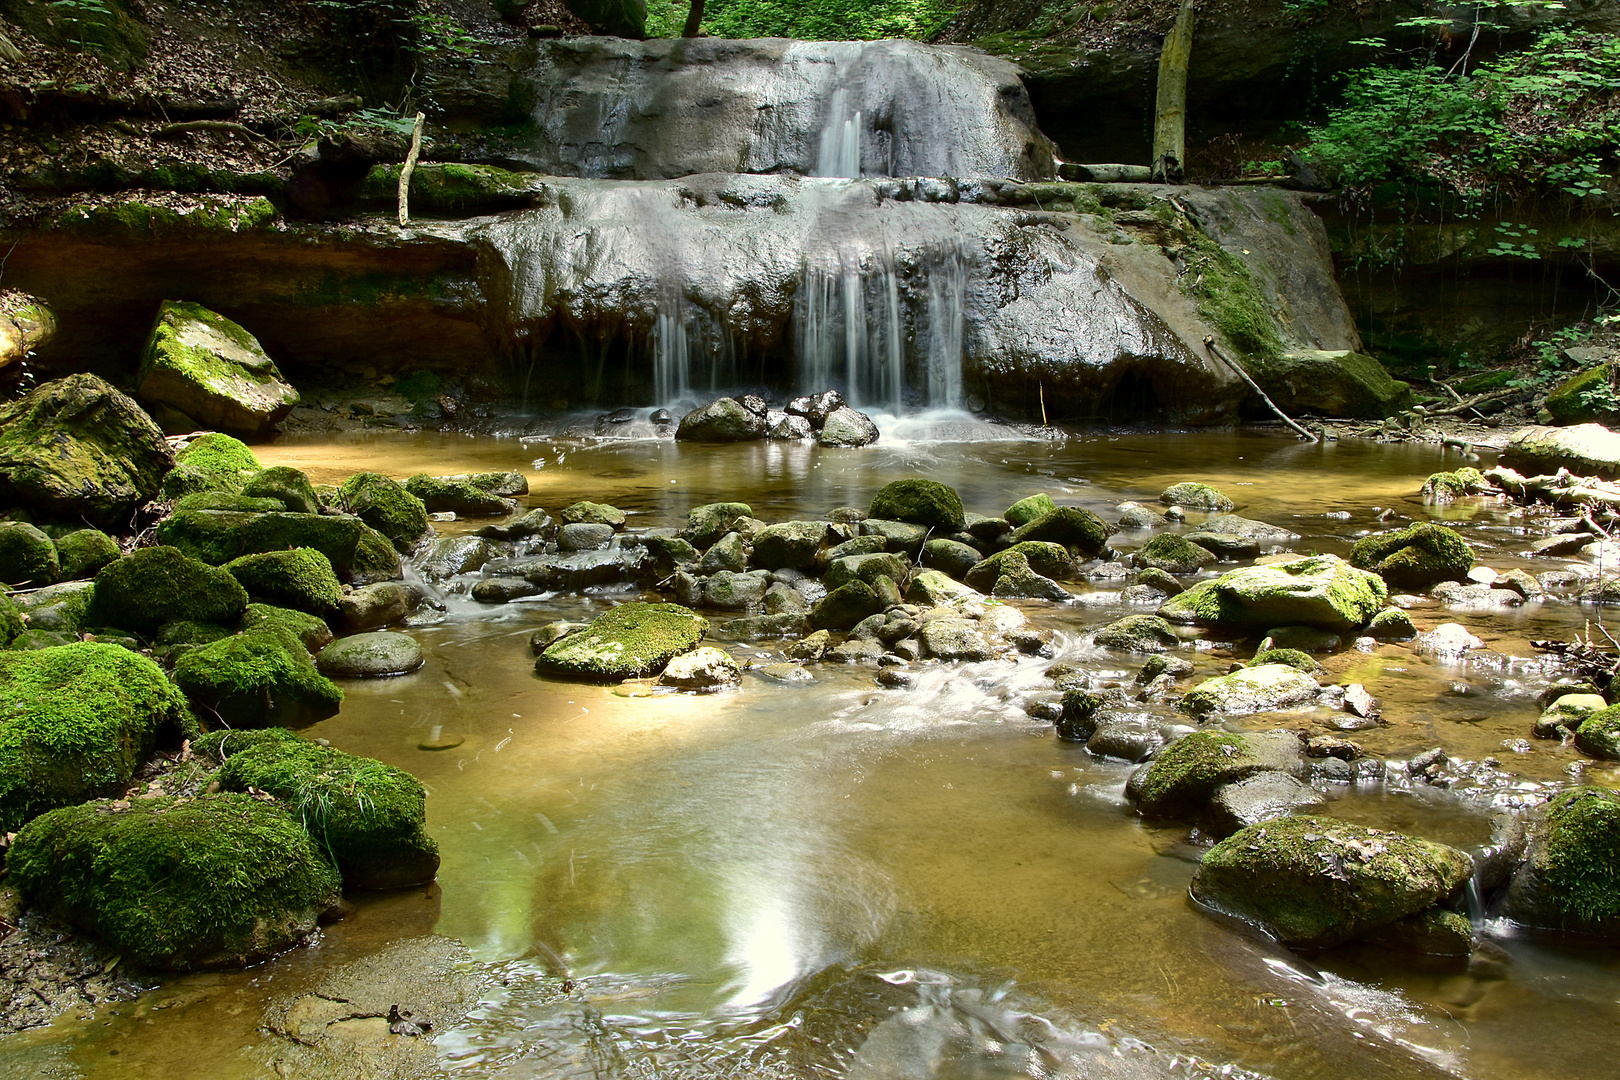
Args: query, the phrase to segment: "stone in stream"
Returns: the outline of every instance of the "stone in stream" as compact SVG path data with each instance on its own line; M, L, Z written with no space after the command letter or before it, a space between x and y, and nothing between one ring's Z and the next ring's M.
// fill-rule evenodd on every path
M1430 475L1421 488L1420 494L1425 503L1448 504L1460 498L1494 491L1493 486L1477 468L1464 467L1452 472L1437 472Z
M751 558L754 565L765 569L776 570L787 568L808 571L816 569L818 554L827 543L832 531L828 521L790 521L770 525L756 534L753 540Z
M766 437L773 440L790 441L808 440L815 438L815 431L808 419L801 416L772 413L767 417L769 425Z
M544 509L537 508L528 511L506 522L486 524L476 531L477 536L495 540L517 540L537 536L545 537L555 532L556 525Z
M300 639L274 623L267 623L187 652L177 660L172 678L197 712L223 725L237 728L304 727L336 714L344 697L341 689L319 673Z
M1186 538L1172 534L1163 534L1155 537L1135 552L1134 559L1138 567L1158 569L1173 575L1188 575L1197 573L1203 567L1217 560L1215 553Z
M1394 378L1377 358L1357 351L1309 349L1253 355L1244 365L1260 387L1286 414L1377 419L1392 416L1411 403L1410 385Z
M1268 663L1206 680L1187 694L1178 705L1182 711L1199 718L1216 714L1240 716L1285 709L1314 702L1321 689L1316 679L1295 667L1280 663Z
M704 554L698 564L697 574L713 574L720 571L742 572L748 569L749 559L749 547L740 533L730 532L717 541Z
M1425 589L1443 581L1465 582L1475 561L1475 552L1458 533L1446 527L1427 522L1420 522L1403 529L1364 537L1352 546L1350 561L1353 566L1380 574L1391 586L1404 589Z
M348 477L339 488L339 503L345 511L354 515L387 538L399 549L407 550L429 530L428 512L422 500L391 478L375 472L359 472Z
M311 655L317 653L334 639L328 624L319 617L290 609L262 603L249 603L237 625L237 629L244 631L267 626L274 626L296 638Z
M985 661L995 654L974 621L964 618L945 617L932 619L922 625L919 635L925 655L942 660Z
M1002 575L1005 566L1016 557L1022 557L1029 568L1045 577L1056 579L1073 577L1077 572L1077 566L1065 547L1059 544L1045 541L1022 541L982 560L969 569L963 580L971 587L987 593Z
M89 803L61 809L35 819L19 833L7 856L7 872L32 908L93 930L109 950L153 969L176 971L242 967L295 946L315 934L318 916L340 900L339 877L306 831L280 804L245 794L223 793L184 798L157 797Z
M557 534L557 544L559 552L567 552L602 550L607 548L615 536L615 530L611 525L600 523L575 522L562 525Z
M1307 816L1276 819L1250 826L1214 846L1205 856L1191 886L1191 896L1202 905L1256 925L1285 944L1296 948L1325 948L1361 938L1403 919L1455 901L1472 874L1473 861L1467 854L1446 845L1331 819Z
M425 831L425 791L420 781L404 770L281 732L283 738L269 737L232 750L228 742L221 747L224 762L217 779L224 791L263 791L300 814L313 837L335 861L345 887L364 889L392 889L432 882L440 863L437 843Z
M341 596L338 603L340 618L345 628L351 633L374 629L403 620L415 609L417 598L413 592L394 582L382 582L353 590Z
M1013 545L1027 541L1045 541L1060 545L1088 557L1096 557L1107 547L1107 538L1113 529L1090 511L1075 507L1061 507L1014 529L1009 539Z
M234 322L197 304L165 300L160 306L137 373L137 397L168 417L164 422L176 435L207 427L249 439L263 439L301 400L296 390L288 383L254 336Z
M1256 557L1260 550L1260 542L1251 538L1199 530L1185 534L1181 539L1206 551L1220 561L1238 561Z
M834 590L848 582L858 580L872 585L880 575L886 576L895 582L905 581L912 567L906 560L895 554L883 552L848 556L835 560L828 566L823 582L829 590Z
M518 471L496 471L447 475L441 478L446 481L469 484L499 496L510 497L528 494L530 486L525 475Z
M1530 426L1513 431L1501 453L1500 464L1530 475L1555 473L1562 467L1579 476L1596 476L1606 479L1620 478L1620 435L1599 424L1588 423L1565 427Z
M1398 608L1390 608L1379 612L1366 626L1366 633L1379 641L1406 641L1416 636L1417 630L1408 614Z
M263 470L247 479L242 488L240 495L251 498L273 498L280 504L279 508L296 513L319 514L322 508L320 500L306 474L300 470L287 466L275 466Z
M475 582L470 591L471 598L482 603L505 603L546 592L546 587L523 578L505 577L491 577Z
M1263 772L1282 772L1299 779L1308 774L1301 741L1295 733L1283 731L1242 734L1203 730L1188 734L1165 747L1147 768L1133 777L1125 792L1144 816L1192 820L1201 815L1218 788Z
M1596 786L1582 786L1563 792L1532 813L1527 821L1525 851L1505 891L1489 907L1490 914L1507 918L1526 926L1576 935L1580 939L1612 943L1620 939L1620 795Z
M1058 509L1056 503L1046 493L1038 493L1019 500L1010 505L1001 517L1013 528L1020 527Z
M742 676L736 661L723 650L710 646L702 646L692 651L675 656L668 663L659 677L659 684L690 690L712 690L735 684Z
M1086 741L1086 751L1098 756L1115 758L1130 762L1141 762L1151 757L1164 743L1164 738L1157 730L1136 719L1110 718L1100 723L1094 732Z
M936 570L922 570L912 575L904 597L907 602L926 607L933 607L966 599L982 599L982 594Z
M57 580L61 570L57 548L48 536L31 524L18 521L0 521L0 583L15 586L31 585L36 586L47 585Z
M763 640L800 638L810 634L810 620L807 612L785 612L773 614L755 615L726 621L718 627L718 632L730 640L746 642Z
M708 578L704 585L703 595L705 605L726 610L744 610L756 607L761 604L770 584L764 571L747 572L719 571Z
M1535 736L1541 738L1562 738L1567 733L1574 733L1586 719L1610 707L1603 696L1593 693L1565 693L1547 705L1538 718L1533 729Z
M931 530L927 527L888 519L866 518L859 523L860 536L880 536L885 542L886 550L903 554L910 558L916 558L923 545L930 537Z
M734 529L739 520L752 517L752 509L748 504L739 502L723 502L697 506L688 511L686 525L681 533L682 538L700 549L705 549Z
M461 516L503 516L511 513L517 508L514 501L497 495L473 483L441 477L434 477L424 474L414 474L404 482L405 490L420 499L429 513L448 511Z
M248 593L229 572L192 558L172 547L159 546L140 549L100 569L95 579L96 588L89 618L94 624L146 632L174 619L187 619L204 622L233 623L248 605Z
M1311 626L1301 625L1277 626L1267 630L1258 646L1258 652L1276 649L1325 654L1338 651L1342 644L1342 639L1338 634Z
M588 501L579 501L563 509L559 516L564 525L581 524L607 525L616 530L623 527L627 520L626 514L621 510L610 505Z
M1094 636L1095 643L1101 646L1141 653L1159 652L1180 644L1180 640L1169 623L1159 617L1148 615L1132 615L1116 621L1098 630Z
M845 404L843 396L836 390L828 390L812 396L803 396L792 399L785 408L786 413L806 418L813 428L818 430L823 426L830 415Z
M961 499L953 489L940 482L917 477L892 481L879 491L869 507L869 517L909 522L944 532L956 532L964 526L964 513Z
M1199 529L1203 532L1261 542L1285 543L1299 540L1302 536L1285 528L1234 514L1219 514L1209 518Z
M1155 510L1132 501L1119 504L1117 508L1121 512L1119 526L1123 529L1145 529L1160 528L1169 524L1169 519Z
M1167 675L1173 678L1181 678L1194 673L1195 665L1185 658L1160 655L1154 655L1147 659L1136 679L1137 684L1146 684L1163 675Z
M1297 623L1335 631L1354 630L1368 622L1382 607L1388 594L1384 581L1375 575L1355 568L1336 556L1320 555L1272 565L1258 565L1231 571L1214 580L1197 583L1166 602L1158 613L1171 622L1258 627Z
M1302 808L1322 805L1326 799L1303 781L1287 773L1276 771L1264 771L1216 788L1203 817L1211 835L1223 837L1249 826L1289 815Z
M1064 691L1061 701L1060 713L1055 722L1056 732L1059 738L1066 741L1087 742L1099 728L1099 712L1108 701L1102 695L1083 688L1072 688Z
M1162 592L1166 597L1177 595L1185 590L1185 586L1170 574L1155 567L1148 567L1137 572L1137 584Z
M920 560L922 566L943 572L960 581L983 558L978 550L966 544L953 540L940 538L927 541L921 551Z
M766 436L768 423L766 417L747 408L735 399L724 397L708 403L684 415L680 421L675 436L676 440L709 443L727 443L759 440Z
M408 634L386 631L357 634L334 641L323 649L316 658L317 670L329 677L366 678L399 675L414 671L423 666L424 657L420 644Z
M418 561L418 569L429 581L438 581L461 574L476 572L488 561L495 556L496 550L488 540L477 534L436 539Z
M245 589L250 599L305 612L325 618L338 613L343 597L338 579L325 555L311 547L282 550L243 556L224 565L223 569L234 577ZM368 587L374 589L389 587L379 585Z
M1216 489L1206 484L1195 482L1182 482L1171 486L1161 493L1160 501L1168 505L1215 512L1228 512L1235 509L1235 503Z
M696 647L708 629L708 622L686 607L664 603L631 602L620 605L597 617L588 627L548 646L535 662L538 672L594 681L611 681L659 674L670 659Z
M43 384L0 407L0 502L29 509L43 515L110 528L126 524L135 508L158 494L163 478L174 464L174 456L162 432L133 400L94 375L77 374Z
M819 445L826 447L862 447L878 441L880 433L876 425L866 414L845 406L830 413L818 434Z
M1029 564L1025 556L1020 551L1010 551L1007 558L999 564L998 576L989 591L990 596L999 599L1037 599L1066 602L1074 597L1059 583L1036 572Z
M856 578L831 591L813 606L810 615L810 625L816 630L848 630L865 618L882 610L882 602L872 586Z

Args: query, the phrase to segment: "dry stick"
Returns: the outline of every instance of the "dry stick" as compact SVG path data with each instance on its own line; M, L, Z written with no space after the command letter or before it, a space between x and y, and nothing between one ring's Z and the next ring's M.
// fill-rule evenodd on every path
M1044 401L1044 385L1043 381L1038 381L1038 390L1042 419L1042 427L1049 426Z
M408 202L409 184L419 157L425 119L425 114L419 111L415 117L412 139L408 154L400 174L398 190L398 225L405 228L409 221Z
M242 124L231 121L207 120L199 120L165 125L154 132L152 137L165 139L184 134L196 132L210 132L236 135L252 141L262 141L264 137Z
M1225 355L1217 346L1213 336L1206 336L1204 340L1206 347L1212 354L1232 368L1249 387L1254 390L1271 410L1288 426L1313 443L1320 441L1317 436L1288 417L1265 393L1240 364Z

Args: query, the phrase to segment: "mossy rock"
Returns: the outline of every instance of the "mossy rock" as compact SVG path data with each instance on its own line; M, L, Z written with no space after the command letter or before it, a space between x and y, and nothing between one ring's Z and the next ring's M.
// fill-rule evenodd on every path
M425 831L425 789L413 775L384 763L311 742L277 738L231 749L218 775L221 788L231 791L261 790L277 797L304 826L317 848L330 856L348 888L387 889L428 883L435 878L440 862L437 844Z
M87 528L67 533L55 542L60 565L60 575L63 580L74 580L93 576L102 568L120 557L120 549L116 541L107 534L97 529Z
M190 645L203 645L232 636L236 631L231 628L216 623L187 620L177 620L162 624L152 636L152 643L157 646Z
M1411 403L1410 385L1393 378L1376 357L1352 351L1305 350L1246 358L1243 366L1278 407L1291 415L1313 414L1321 416L1379 419L1393 415Z
M1297 649L1287 648L1271 648L1256 653L1250 662L1250 666L1257 667L1273 664L1278 664L1293 668L1315 678L1320 678L1327 674L1326 669L1308 653Z
M1235 509L1235 503L1218 490L1209 485L1197 482L1180 482L1166 489L1160 496L1160 502L1170 505L1213 512L1228 512Z
M1094 638L1096 645L1141 653L1161 652L1178 644L1180 640L1169 623L1157 616L1140 614L1125 617L1098 630Z
M0 647L9 647L12 641L26 629L22 611L11 596L0 593Z
M175 465L197 470L217 479L222 490L239 491L247 479L264 468L248 446L238 439L220 432L206 432L191 441L175 455Z
M189 651L176 662L173 677L198 714L212 724L238 728L303 727L337 714L344 692L319 673L300 639L272 624L265 624Z
M1216 561L1216 555L1208 549L1175 534L1164 534L1151 538L1134 556L1137 567L1154 568L1176 575L1189 575Z
M30 629L56 632L76 637L86 623L94 593L93 582L80 580L62 583L16 595L17 606L25 612Z
M979 550L963 542L946 538L936 538L925 543L919 557L920 564L924 567L938 570L960 580L983 559Z
M964 509L958 493L949 486L934 480L913 477L896 480L884 486L873 499L869 509L869 516L873 518L903 521L947 532L959 532L964 526Z
M1465 581L1476 557L1472 547L1454 530L1428 522L1418 522L1406 528L1365 537L1355 543L1350 554L1350 564L1360 569L1377 573L1393 587L1408 589L1426 589L1442 581Z
M588 501L579 501L563 509L559 516L564 524L583 524L606 525L616 529L622 528L628 519L623 511L610 505Z
M979 562L968 571L963 580L971 587L982 592L989 592L1002 575L1005 568L1016 556L1021 556L1035 573L1054 579L1073 577L1077 569L1075 562L1063 544L1035 540L1019 542Z
M343 508L389 539L399 550L408 551L429 529L428 511L422 501L393 479L375 472L363 472L349 476L339 488L339 499Z
M1158 613L1171 622L1261 628L1297 623L1337 631L1351 631L1364 625L1382 609L1389 592L1382 578L1354 567L1335 556L1313 556L1284 563L1240 568L1211 581L1199 582L1164 603Z
M460 516L503 516L515 510L516 505L512 500L497 496L481 487L467 482L416 474L404 481L405 490L420 499L428 512L452 512Z
M1014 528L1020 527L1058 509L1056 504L1048 494L1038 493L1019 500L1009 506L1001 517Z
M0 408L0 503L26 507L49 517L83 521L97 528L125 524L135 509L158 494L163 476L175 461L163 434L136 402L94 375L78 374L44 384Z
M34 650L0 653L0 701L5 701L5 715L0 720L0 832L13 831L38 813L102 794L113 794L127 786L165 729L194 734L196 726L184 698L155 663L115 644L81 642Z
M398 553L387 537L354 516L283 513L251 514L227 511L185 511L174 514L157 526L156 537L161 544L171 545L204 562L222 564L245 555L305 547L316 549L326 556L340 579L359 586L401 577Z
M320 514L322 507L320 499L308 477L303 471L289 466L274 466L262 470L246 481L240 493L245 497L277 500L281 509L302 514Z
M160 546L140 549L104 567L95 577L95 598L88 618L98 624L143 632L175 619L222 623L235 622L249 602L247 592L229 573L193 558L172 547Z
M274 727L258 729L222 729L204 734L191 741L192 754L212 766L221 765L231 754L267 743L284 742L300 743L305 741L302 737L286 728Z
M337 613L342 595L341 587L329 559L319 551L311 548L293 548L244 556L225 564L224 569L239 581L251 599L324 617Z
M222 490L206 489L182 496L172 504L172 513L179 514L197 511L219 511L254 514L283 512L286 508L282 500L266 497L253 497Z
M57 229L103 243L150 242L156 240L211 241L222 244L238 238L247 231L272 229L278 216L275 205L266 197L228 194L199 194L190 196L184 211L136 197L71 205L55 217L53 224Z
M1576 746L1583 752L1593 757L1605 760L1620 760L1620 705L1611 705L1592 714L1580 723L1576 731Z
M1267 662L1205 680L1181 699L1178 707L1193 716L1206 717L1212 714L1243 715L1279 710L1309 704L1315 700L1320 690L1316 679L1301 668L1287 662Z
M7 871L31 907L75 923L99 936L110 950L152 968L181 971L244 966L301 943L315 932L318 915L340 899L339 876L318 853L308 834L279 804L245 794L223 793L193 798L155 798L93 803L57 810L37 818L20 832L7 857Z
M1291 733L1237 734L1212 730L1195 731L1163 748L1143 775L1140 784L1127 789L1143 816L1193 819L1200 815L1217 788L1269 770L1299 776L1304 770L1300 740Z
M1543 404L1557 425L1575 425L1591 422L1610 424L1618 415L1612 410L1593 404L1594 400L1613 400L1616 374L1614 364L1603 363L1576 374L1563 382L1548 394Z
M1366 634L1380 641L1406 641L1416 636L1417 630L1409 615L1399 608L1388 608L1378 613L1366 626Z
M1098 714L1107 702L1101 695L1082 688L1073 688L1064 692L1061 702L1061 712L1055 723L1057 736L1065 741L1085 742L1095 734L1099 725Z
M440 213L458 216L491 213L532 205L545 188L534 174L510 171L489 165L423 162L417 165L411 176L410 203L412 213ZM361 184L357 197L367 203L393 207L396 203L401 164L379 164L373 166ZM515 0L502 0L502 4L520 12L524 6Z
M687 522L681 533L682 537L700 549L705 549L732 530L738 519L753 517L753 512L749 504L738 502L722 502L697 506L688 511Z
M1445 504L1464 497L1494 491L1493 487L1478 469L1465 467L1451 472L1437 472L1430 475L1421 489L1421 495L1424 501Z
M816 520L782 522L768 526L755 535L752 542L751 563L757 567L772 570L788 568L807 571L814 570L831 534L829 521ZM707 529L707 524L700 522L695 535ZM876 550L881 550L888 545L885 540ZM688 530L693 529L692 520L689 516ZM740 507L746 504L720 504Z
M184 423L174 434L184 434L196 424L252 439L265 438L301 399L253 335L233 321L194 302L164 301L160 306L137 373L137 395L142 401L168 407L195 423Z
M906 580L911 570L911 564L901 556L886 552L880 552L842 557L831 562L823 579L824 583L829 590L835 590L852 581L862 581L869 585L875 584L877 577L883 574L898 585Z
M589 626L548 646L535 662L540 673L587 680L609 681L658 674L672 657L693 650L707 632L708 621L689 609L676 604L633 602L620 605L597 617Z
M1360 938L1399 920L1455 900L1473 873L1473 860L1465 853L1442 844L1327 818L1303 816L1274 819L1242 829L1207 852L1190 888L1193 898L1203 905L1257 925L1288 946L1322 949Z
M883 601L871 584L860 580L851 580L829 592L812 606L809 618L811 628L818 630L850 630L862 620L883 610Z
M1008 539L1014 545L1030 541L1041 541L1055 543L1087 557L1098 556L1107 546L1107 539L1113 529L1090 511L1075 507L1060 507L1014 530Z
M1526 852L1503 898L1501 914L1526 925L1567 932L1608 942L1620 940L1620 794L1603 788L1582 786L1557 795L1530 819Z
M0 521L0 583L16 586L39 586L51 584L61 575L57 547L46 534L31 524L17 521Z
M288 608L262 603L249 603L237 625L238 630L249 630L266 626L274 626L291 634L299 640L310 654L316 654L333 640L334 635L325 620L317 616Z

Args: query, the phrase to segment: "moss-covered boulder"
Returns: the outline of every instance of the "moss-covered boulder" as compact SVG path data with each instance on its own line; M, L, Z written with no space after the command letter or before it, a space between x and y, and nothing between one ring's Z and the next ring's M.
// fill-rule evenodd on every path
M299 394L287 382L254 336L232 321L195 303L167 301L161 304L137 373L139 399L173 415L171 422L175 435L208 427L249 439L264 439L299 401Z
M188 510L175 513L160 523L155 533L159 543L172 546L204 562L220 565L245 555L307 547L324 554L341 580L358 586L401 577L399 554L388 538L355 516L284 513L253 514L229 511Z
M893 481L880 490L873 499L869 509L869 517L901 521L924 526L944 532L958 532L964 527L964 511L960 497L954 489L940 482L918 477Z
M1307 652L1291 648L1270 648L1257 652L1250 662L1251 666L1258 667L1270 664L1279 664L1294 668L1314 678L1321 678L1327 674L1327 670Z
M1321 689L1315 678L1295 666L1274 662L1261 664L1207 680L1188 693L1179 704L1181 710L1199 718L1215 714L1242 716L1300 706L1313 702Z
M1420 493L1425 502L1447 504L1464 497L1491 492L1495 489L1479 470L1471 467L1465 467L1449 472L1437 472L1430 475L1423 485Z
M241 496L276 500L280 509L303 514L319 514L322 508L320 500L307 475L301 470L288 466L275 466L265 469L247 479L241 491Z
M340 899L339 876L318 853L307 832L278 804L245 794L225 793L190 798L147 798L93 803L61 809L35 819L19 834L7 857L7 869L29 906L77 924L100 937L112 951L152 968L181 971L244 966L301 943L315 932L318 916Z
M1056 504L1048 494L1038 493L1013 502L1001 517L1014 528L1020 527L1058 509Z
M1576 745L1582 752L1599 759L1620 761L1620 705L1610 705L1586 717L1576 728Z
M344 697L340 688L319 673L300 639L270 622L189 651L177 660L172 678L207 724L237 728L304 727L336 714Z
M336 614L342 597L341 586L329 560L324 554L312 548L293 548L243 556L226 564L223 568L241 583L251 599L324 617Z
M1107 546L1107 539L1113 529L1090 511L1075 507L1060 507L1014 530L1008 540L1014 545L1029 541L1043 541L1057 544L1088 558L1099 555Z
M1125 617L1098 630L1094 637L1095 643L1101 646L1140 653L1150 653L1161 652L1178 644L1180 640L1169 623L1157 616L1140 614Z
M903 584L911 569L910 562L897 555L886 552L873 553L848 556L831 561L824 577L824 583L830 591L852 581L862 581L869 585L874 584L878 576L883 575L898 585Z
M275 513L285 511L285 506L279 499L264 497L253 497L222 490L202 490L184 496L173 502L172 513L185 513L208 510L252 514Z
M1262 353L1244 358L1244 367L1281 410L1292 415L1313 414L1318 416L1381 419L1395 414L1410 403L1411 393L1408 383L1394 379L1375 357L1352 351L1307 350L1283 353Z
M596 618L584 629L551 644L539 655L535 666L540 673L587 680L609 681L658 674L672 657L695 649L708 629L708 621L689 609L676 604L633 602L620 605Z
M920 564L924 567L938 570L958 579L963 579L970 570L982 560L981 552L968 544L948 538L936 538L925 543L919 557Z
M1548 394L1543 403L1556 425L1565 426L1595 422L1611 424L1618 415L1601 403L1613 400L1615 381L1615 366L1611 363L1602 363L1571 376Z
M316 654L333 640L333 633L324 619L307 613L273 605L260 603L249 603L236 626L237 630L247 630L267 626L274 626L290 634L299 640L310 654Z
M263 469L249 447L234 437L218 432L207 432L192 440L175 455L174 468L162 478L161 489L163 497L172 501L203 491L221 491L239 493L247 480Z
M704 443L725 443L751 441L763 439L767 432L768 424L765 414L754 412L733 398L723 397L699 407L685 414L678 424L675 436L677 440Z
M1076 563L1063 545L1046 541L1022 541L982 560L969 569L963 580L972 588L988 593L1003 574L1009 561L1020 555L1034 572L1053 579L1072 578L1077 570Z
M1391 586L1404 589L1426 589L1442 581L1466 581L1468 572L1475 562L1475 554L1471 546L1454 530L1428 522L1419 522L1405 528L1364 537L1353 545L1350 556L1351 565L1378 574Z
M120 547L109 535L97 529L86 528L67 533L55 542L59 560L61 579L72 580L94 576L101 568L114 561L120 556Z
M0 503L25 506L49 517L83 521L100 528L125 524L136 507L158 495L162 479L175 461L162 432L134 401L94 375L80 374L46 383L0 408Z
M582 500L572 504L561 511L559 516L564 524L587 524L606 525L618 530L625 525L627 518L623 511L611 505Z
M1217 489L1209 485L1197 482L1181 482L1171 486L1161 493L1160 501L1168 505L1214 512L1228 512L1235 509L1235 503Z
M1472 874L1473 861L1466 853L1442 844L1327 818L1305 816L1272 820L1242 829L1207 852L1190 888L1193 898L1204 906L1254 924L1289 946L1305 948L1329 947L1360 938L1401 919L1455 901Z
M1500 455L1500 463L1527 475L1551 474L1563 467L1578 475L1613 479L1620 478L1620 434L1600 424L1585 423L1567 427L1533 426L1519 429L1511 434Z
M153 661L114 644L79 642L34 650L0 653L0 700L5 703L0 720L0 832L14 830L41 812L103 794L114 794L129 784L164 729L192 733L196 728L184 698Z
M1264 772L1277 772L1297 777L1306 773L1300 738L1289 732L1241 734L1201 729L1166 746L1126 792L1144 816L1193 819L1201 815L1213 795L1221 787Z
M229 791L261 790L276 797L303 823L317 849L330 855L346 886L367 889L387 889L427 883L435 877L440 863L437 844L425 831L425 790L413 775L373 759L355 756L337 749L302 740L270 739L230 751L218 776L221 787Z
M348 477L339 489L340 502L345 511L356 516L387 538L400 550L407 551L429 530L428 510L421 500L392 478L373 472L361 472Z
M0 648L9 647L14 639L26 629L22 610L11 596L0 593Z
M473 483L416 473L404 482L405 490L420 499L428 512L452 512L460 516L503 516L511 513L517 508L514 501L497 495Z
M25 611L29 629L54 632L77 636L85 625L94 594L94 584L88 581L70 581L18 594L15 598L18 607Z
M1153 538L1134 554L1134 559L1137 566L1145 568L1154 568L1176 575L1194 574L1204 567L1216 561L1216 555L1208 549L1175 534L1163 534Z
M1493 912L1525 925L1570 933L1611 942L1620 940L1620 794L1599 787L1578 787L1559 794L1528 820L1526 853Z
M705 549L732 530L739 519L752 517L753 512L749 504L738 502L721 502L693 507L688 512L686 525L682 531L681 536L699 549ZM821 521L823 538L827 523ZM808 568L813 567L813 558ZM783 566L796 564L784 563Z
M1406 641L1416 636L1417 630L1410 616L1404 611L1398 608L1388 608L1378 613L1366 626L1366 634L1380 641Z
M1382 577L1358 569L1336 556L1322 555L1282 563L1237 569L1211 581L1201 582L1166 601L1158 613L1171 622L1261 628L1297 623L1341 632L1360 628L1382 609L1389 592Z
M246 592L231 574L190 557L173 547L159 546L138 550L104 567L96 576L94 600L88 619L92 624L118 627L143 632L177 619L231 624L241 615L249 600Z
M37 586L51 584L61 575L57 547L46 534L31 524L18 521L0 521L0 583L16 586Z

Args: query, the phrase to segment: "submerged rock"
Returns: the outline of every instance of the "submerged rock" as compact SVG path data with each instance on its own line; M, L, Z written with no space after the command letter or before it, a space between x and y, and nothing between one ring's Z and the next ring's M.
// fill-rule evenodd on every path
M689 609L675 604L632 602L617 606L593 620L589 626L546 647L535 663L541 673L599 681L611 681L658 674L672 658L694 648L706 633L709 622Z
M232 321L195 303L166 301L159 308L156 322L148 339L137 376L139 399L163 408L175 435L207 427L251 439L263 438L301 399L252 335Z
M1357 630L1381 610L1389 592L1381 577L1355 568L1335 555L1307 557L1284 563L1236 569L1214 580L1199 583L1167 601L1158 613L1171 622L1260 627L1297 623L1339 631Z
M400 675L419 669L425 662L420 644L408 634L389 631L376 631L353 635L333 642L322 649L316 659L317 669L326 676L361 678Z
M1371 932L1455 899L1473 872L1473 862L1467 854L1442 844L1326 818L1293 816L1250 826L1216 845L1205 856L1190 889L1194 899L1205 906L1255 924L1285 944L1303 948L1325 948L1366 936Z
M318 916L340 899L338 877L306 832L280 805L244 794L223 793L192 798L148 798L84 804L51 812L22 829L7 856L7 870L31 906L92 931L113 951L152 968L181 971L244 966L301 943L315 932Z

